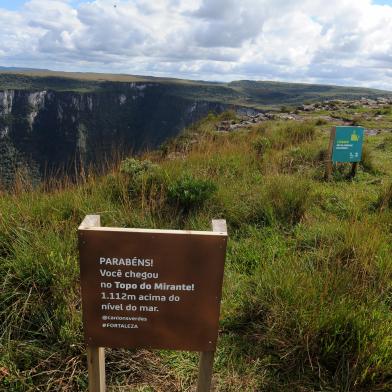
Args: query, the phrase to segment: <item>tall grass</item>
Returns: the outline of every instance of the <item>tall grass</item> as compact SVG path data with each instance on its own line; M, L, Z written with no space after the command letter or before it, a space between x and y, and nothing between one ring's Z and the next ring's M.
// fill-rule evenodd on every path
M381 191L377 201L377 207L381 210L392 209L392 183L390 183L383 189Z
M316 134L316 125L313 121L301 122L293 122L276 122L263 124L259 127L259 131L266 136L270 140L272 147L279 149L283 149L289 146L297 145L304 142L313 140Z
M392 247L390 187L381 184L389 183L390 169L377 173L360 169L356 181L325 183L317 179L320 162L319 154L326 142L313 123L269 122L261 128L222 134L213 131L219 118L212 116L190 129L186 136L168 143L165 152L152 152L124 163L122 172L114 168L103 176L86 174L76 181L63 182L59 186L32 188L22 182L16 193L3 193L0 202L0 391L87 391L85 350L83 345L76 229L86 214L99 213L105 226L209 229L212 218L224 218L228 221L230 237L224 281L220 335L214 371L215 391L300 391L363 392L392 390L392 320L391 315ZM108 390L157 391L190 391L195 389L198 356L194 353L138 350L107 350ZM369 147L374 165L389 156L387 150L376 153L385 136L381 134ZM197 202L187 203L191 190ZM258 149L260 138L269 142ZM180 206L182 202L186 205L186 214Z

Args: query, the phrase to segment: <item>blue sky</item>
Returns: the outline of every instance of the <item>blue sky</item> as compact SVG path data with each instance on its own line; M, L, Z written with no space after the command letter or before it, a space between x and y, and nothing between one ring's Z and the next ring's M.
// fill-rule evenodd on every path
M15 10L19 8L25 1L23 0L0 0L0 8L5 8L11 10Z
M31 0L0 0L0 62L0 66L42 68L56 70L136 74L225 81L244 79L269 80L375 87L392 90L392 0L298 0ZM378 3L386 7L374 6Z
M18 10L23 4L29 2L26 0L0 0L0 8L4 8L10 10ZM76 6L79 4L87 2L89 0L71 0L68 2Z

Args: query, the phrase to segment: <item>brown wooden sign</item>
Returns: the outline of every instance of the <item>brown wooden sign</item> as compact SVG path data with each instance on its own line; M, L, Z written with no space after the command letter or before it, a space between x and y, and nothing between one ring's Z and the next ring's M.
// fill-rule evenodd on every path
M86 345L94 347L143 348L172 349L202 351L214 351L216 347L222 284L227 238L226 232L171 231L163 230L124 229L101 227L90 227L82 225L79 229L79 242L84 330Z

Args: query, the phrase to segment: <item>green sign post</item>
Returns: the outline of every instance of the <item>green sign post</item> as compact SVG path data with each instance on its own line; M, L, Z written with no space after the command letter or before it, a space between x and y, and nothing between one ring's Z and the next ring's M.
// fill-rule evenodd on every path
M328 157L325 175L325 177L328 181L332 173L333 167L333 163L352 163L352 168L348 178L352 178L355 176L358 163L362 158L362 150L364 135L364 128L357 126L336 126L331 131L328 153Z
M333 145L332 160L334 162L360 162L362 157L362 149L364 134L364 127L348 126L338 126L336 128L334 141Z

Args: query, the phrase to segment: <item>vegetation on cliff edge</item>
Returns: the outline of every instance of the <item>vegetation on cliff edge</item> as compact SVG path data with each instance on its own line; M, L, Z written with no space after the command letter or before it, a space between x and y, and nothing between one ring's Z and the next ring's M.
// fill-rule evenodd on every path
M104 226L209 230L212 218L226 218L230 235L224 283L219 342L214 369L214 387L216 391L307 391L392 391L392 207L391 198L392 148L390 132L367 137L367 164L360 165L357 177L350 182L344 177L348 167L340 166L330 182L323 182L323 168L330 124L315 119L311 114L306 122L273 121L233 132L215 132L215 124L224 117L211 115L159 149L124 163L104 176L85 175L75 185L64 181L28 190L22 181L17 182L13 193L2 193L0 204L0 391L85 391L87 387L86 357L82 339L81 308L78 259L76 241L77 228L85 214L100 214ZM191 391L195 385L198 357L196 353L140 350L107 350L108 391ZM392 123L391 115L385 121Z

